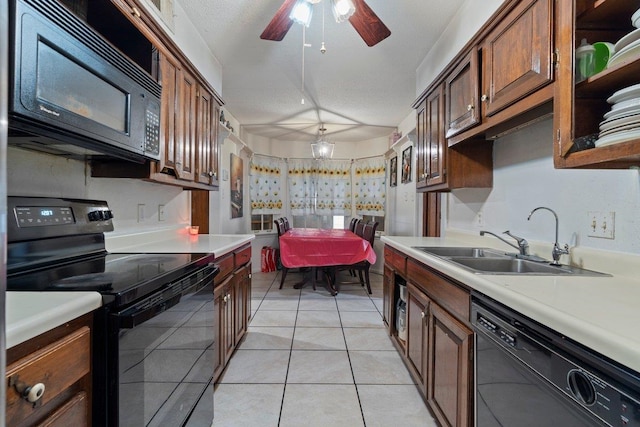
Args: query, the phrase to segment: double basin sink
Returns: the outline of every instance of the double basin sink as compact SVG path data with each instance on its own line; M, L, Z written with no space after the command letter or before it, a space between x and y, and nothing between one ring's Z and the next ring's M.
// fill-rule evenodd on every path
M554 265L547 261L537 257L521 258L517 255L505 253L495 249L476 247L427 247L417 246L412 248L428 254L443 258L461 267L478 274L515 275L564 275L587 276L610 276L607 274L568 265Z

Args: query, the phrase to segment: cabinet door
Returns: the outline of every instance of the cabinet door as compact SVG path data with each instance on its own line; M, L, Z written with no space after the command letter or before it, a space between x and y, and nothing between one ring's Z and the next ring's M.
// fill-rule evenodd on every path
M446 100L446 138L450 137L474 126L480 122L478 52L476 48L472 48L470 52L454 70L450 73L445 82Z
M225 334L225 314L224 310L225 304L224 298L226 294L224 287L220 286L214 288L213 299L214 299L213 306L214 332L214 344L213 377L215 382L224 368L224 356L226 347L226 343L224 342Z
M197 137L196 168L195 181L210 185L217 185L218 182L217 173L218 162L217 157L217 144L218 108L212 94L203 87L199 85L198 90L198 96L197 115L198 119L197 128Z
M384 266L383 289L383 321L387 327L388 332L392 335L395 330L393 313L394 289L395 284L394 277L395 275L393 270L386 264Z
M178 79L176 111L175 148L174 146L175 160L174 164L176 176L180 179L194 181L196 135L197 115L197 102L198 98L197 89L197 84L193 76L185 70L181 69L178 74Z
M427 162L426 157L426 138L427 124L426 117L427 111L426 106L427 104L425 99L420 105L417 110L416 137L416 188L419 189L425 187L427 182L426 177Z
M472 369L470 368L472 361L473 332L450 315L446 311L436 304L432 303L430 307L429 332L432 341L428 363L428 402L441 425L452 426L466 426L471 424L471 413Z
M163 154L161 156L159 167L160 171L167 169L175 169L176 155L175 146L176 134L175 136L176 124L177 92L178 84L179 64L172 58L161 53L160 58L160 81L162 85L161 106L161 137Z
M75 395L62 406L49 415L46 420L39 424L38 427L66 427L70 426L79 427L84 427L90 425L88 414L89 414L89 400L86 392L80 392Z
M233 278L234 318L235 323L234 330L234 345L237 345L246 332L247 322L247 299L249 298L247 294L248 289L247 284L249 273L249 271L245 265L235 273Z
M429 299L412 284L408 284L407 313L407 326L408 330L407 339L407 355L418 377L419 389L425 396L427 389L426 387L428 379L428 366L427 362L429 345L427 324L429 305Z
M444 117L443 113L444 105L444 93L443 86L441 85L426 98L426 137L425 141L426 149L426 185L431 186L446 183L446 160L448 148L444 133Z
M482 48L483 62L483 99L486 103L485 114L491 116L536 90L553 81L552 58L553 41L552 24L553 0L528 0L522 2L508 14L505 18L486 38Z

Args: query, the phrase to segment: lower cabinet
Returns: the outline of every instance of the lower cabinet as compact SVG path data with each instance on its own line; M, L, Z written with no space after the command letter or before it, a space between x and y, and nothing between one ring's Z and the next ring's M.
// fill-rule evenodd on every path
M6 387L6 426L40 425L45 426L91 426L91 340L92 316L89 314L67 323L28 341L7 350Z
M406 345L400 345L401 341L397 339L397 332L392 321L387 325L396 347L401 354L428 406L440 425L445 426L473 426L473 332L469 321L470 299L470 291L458 283L448 279L426 266L412 259L407 260L406 274L402 274L397 270L385 269L384 286L391 286L390 290L385 289L383 295L390 294L390 308L399 299L399 292L393 289L395 282L407 282L407 305L406 312L407 334Z
M215 326L214 337L215 346L214 357L214 382L217 380L246 332L251 313L250 303L251 299L251 280L250 247L244 247L215 261L221 266L221 273L216 278L213 295L213 306Z

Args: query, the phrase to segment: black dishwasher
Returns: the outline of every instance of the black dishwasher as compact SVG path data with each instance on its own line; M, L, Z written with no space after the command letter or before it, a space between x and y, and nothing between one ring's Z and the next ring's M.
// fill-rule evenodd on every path
M525 427L558 426L566 427L605 426L640 426L640 375L598 354L518 313L482 294L474 293L472 299L472 321L476 335L475 379L476 407L476 427L513 426Z

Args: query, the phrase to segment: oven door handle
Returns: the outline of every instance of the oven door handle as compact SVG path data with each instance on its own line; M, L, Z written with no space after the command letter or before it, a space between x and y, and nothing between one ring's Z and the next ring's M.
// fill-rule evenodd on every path
M151 303L139 309L131 309L115 314L118 320L119 329L130 329L141 324L146 321L158 315L179 303L184 296L198 291L208 284L212 282L219 270L216 266L213 270L196 283L184 289L179 293L173 295L167 298L161 298L165 294L172 288L170 287L145 299ZM153 302L154 299L158 301Z

